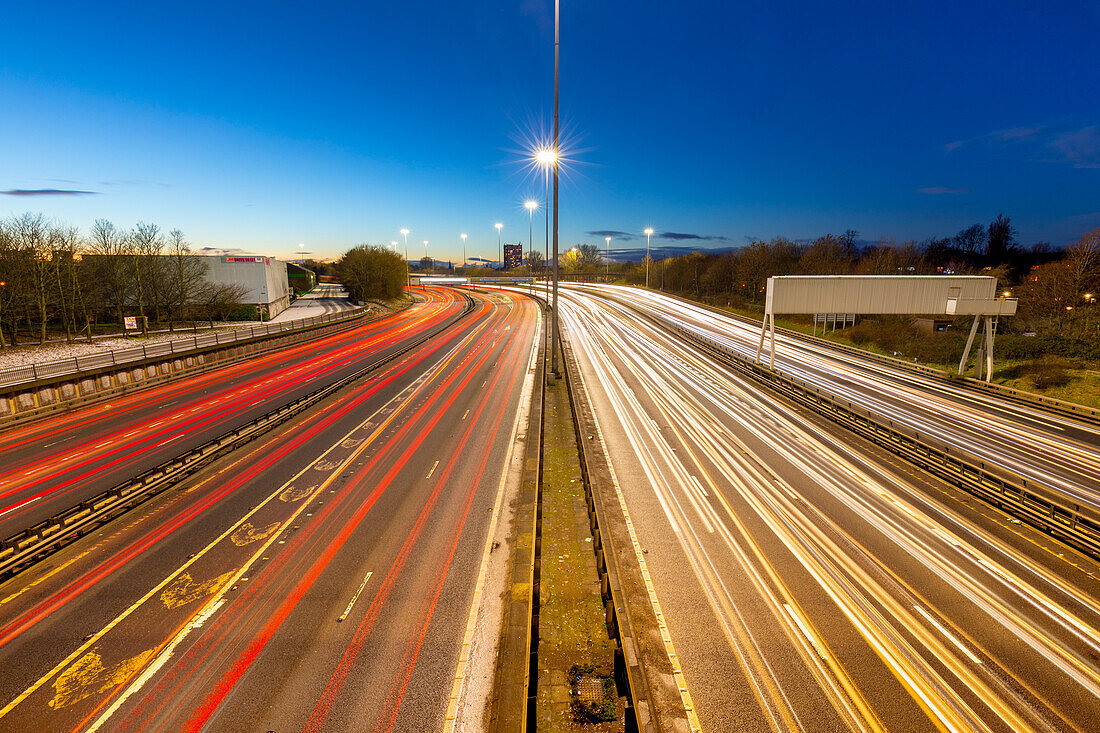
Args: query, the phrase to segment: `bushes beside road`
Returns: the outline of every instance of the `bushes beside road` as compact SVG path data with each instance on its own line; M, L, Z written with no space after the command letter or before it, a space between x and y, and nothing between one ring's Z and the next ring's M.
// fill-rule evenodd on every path
M400 296L406 282L406 262L396 253L383 247L366 245L359 245L347 251L336 264L336 273L351 299L360 302L373 299L390 300Z

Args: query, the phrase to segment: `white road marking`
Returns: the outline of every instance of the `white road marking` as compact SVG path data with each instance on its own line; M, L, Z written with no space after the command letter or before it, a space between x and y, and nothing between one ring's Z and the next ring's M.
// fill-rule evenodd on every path
M342 622L346 619L353 607L372 575L372 571L367 573L358 589L350 601L342 615L337 620L338 622Z

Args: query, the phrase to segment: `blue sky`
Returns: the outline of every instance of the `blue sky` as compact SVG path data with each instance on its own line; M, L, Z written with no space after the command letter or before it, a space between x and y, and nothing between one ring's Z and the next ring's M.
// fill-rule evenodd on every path
M541 195L544 181L525 166L524 149L550 125L553 73L553 4L547 0L460 3L22 3L5 6L0 42L0 189L0 217L37 210L86 229L99 216L126 228L141 220L181 229L196 246L234 247L290 257L302 242L315 256L335 255L358 241L387 245L407 225L412 257L423 254L460 259L460 232L469 233L468 254L496 257L496 221L503 221L505 241L528 240L524 198ZM997 2L569 2L562 6L562 123L571 159L561 190L561 244L603 243L602 231L623 232L611 244L636 247L644 227L688 236L659 242L735 247L754 237L805 238L852 228L869 240L947 235L1003 212L1012 218L1023 244L1045 239L1062 246L1100 223L1100 2ZM11 195L44 189L95 193Z

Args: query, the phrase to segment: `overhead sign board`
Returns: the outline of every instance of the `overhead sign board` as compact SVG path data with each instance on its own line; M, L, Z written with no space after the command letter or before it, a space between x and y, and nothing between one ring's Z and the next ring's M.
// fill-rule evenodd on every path
M889 275L885 276L777 276L768 278L765 311L779 314L841 313L864 314L901 314L944 315L967 312L959 309L959 304L996 301L996 278L988 276L926 276ZM994 314L1007 315L1002 306L994 309ZM956 310L951 310L950 301L956 303ZM969 314L976 312L971 307Z

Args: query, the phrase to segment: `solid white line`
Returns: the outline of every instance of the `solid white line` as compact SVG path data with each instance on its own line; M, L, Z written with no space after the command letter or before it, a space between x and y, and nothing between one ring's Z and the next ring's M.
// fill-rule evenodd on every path
M922 607L914 605L915 609L950 641L958 648L975 664L982 664L981 660L968 649L963 643L950 633L926 611Z
M828 656L818 640L810 631L802 619L789 604L784 603L783 607L792 619L800 631L821 659L828 661Z
M337 620L338 622L342 622L346 619L366 585L372 575L372 571L367 573L358 589L352 598L342 615Z

